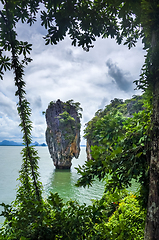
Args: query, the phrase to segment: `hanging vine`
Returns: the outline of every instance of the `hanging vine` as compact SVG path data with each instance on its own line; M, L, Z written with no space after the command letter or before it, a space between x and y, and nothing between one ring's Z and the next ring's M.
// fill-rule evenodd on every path
M30 120L31 111L29 103L25 97L25 81L23 80L24 74L24 69L27 64L31 62L31 58L27 58L27 54L30 54L31 48L31 44L26 42L18 41L16 37L17 35L14 29L18 20L17 16L14 15L13 9L15 8L14 3L9 1L5 0L4 9L0 13L1 17L0 21L1 29L1 52L1 64L0 75L2 80L4 71L9 70L13 70L14 76L15 86L18 88L15 94L18 98L17 108L20 119L20 124L21 130L23 134L23 142L25 146L22 151L23 161L22 167L20 171L19 179L21 183L17 195L17 199L21 200L28 199L28 198L40 201L42 200L42 188L41 184L38 179L38 165L37 163L39 158L35 149L30 145L32 141L31 133L32 129L32 123ZM8 57L2 54L8 51L12 52L11 53L11 57ZM23 58L20 62L20 55L23 54Z

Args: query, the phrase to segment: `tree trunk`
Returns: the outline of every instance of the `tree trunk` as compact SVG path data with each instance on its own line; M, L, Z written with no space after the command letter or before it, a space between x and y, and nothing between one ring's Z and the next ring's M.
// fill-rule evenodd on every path
M152 36L152 73L153 79L151 79L151 85L153 89L153 111L152 122L151 149L150 170L149 168L150 173L149 192L146 223L144 240L159 240L159 76L157 64L158 62L159 54L157 50L159 48L157 47L158 43L157 38L154 33Z

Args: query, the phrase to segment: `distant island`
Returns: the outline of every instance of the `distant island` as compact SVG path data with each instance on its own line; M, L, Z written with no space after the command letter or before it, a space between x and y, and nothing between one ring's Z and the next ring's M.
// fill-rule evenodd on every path
M25 146L21 143L15 142L14 141L2 140L4 141L0 142L0 146ZM35 141L36 142L32 143L32 146L47 146L47 144L45 143L39 144L39 143ZM86 147L86 145L80 145L80 147Z
M25 146L21 143L15 142L14 141L2 140L4 141L0 142L0 146ZM39 143L35 141L35 142L30 145L35 146L48 146L44 143L40 144Z

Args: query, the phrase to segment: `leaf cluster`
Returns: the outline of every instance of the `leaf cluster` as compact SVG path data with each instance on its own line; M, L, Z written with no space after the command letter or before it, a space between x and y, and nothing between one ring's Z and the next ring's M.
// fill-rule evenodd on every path
M44 38L47 44L57 44L61 40L68 34L72 41L72 45L77 46L75 45L81 46L84 50L89 51L97 37L101 36L105 38L109 37L116 38L117 43L120 44L126 38L125 44L130 48L136 44L138 38L143 36L140 20L141 8L140 1L131 2L123 1L115 1L115 2L111 0L107 1L85 1L81 0L79 1L75 0L71 1L50 1L44 0L46 9L41 12L41 16L42 24L48 30L48 34Z
M65 123L67 126L68 122L71 122L76 120L72 117L71 116L67 111L62 112L64 113L59 114L59 116L57 118L59 119L60 123Z
M16 28L16 24L21 20L24 24L25 20L26 22L31 24L36 20L35 17L38 7L38 0L35 4L35 1L30 1L29 4L27 0L22 2L17 0L18 1L4 1L2 2L3 6L2 10L0 10L0 54L1 58L0 63L0 78L3 79L3 75L6 70L10 70L13 69L14 71L13 60L8 52L14 52L14 55L19 55L23 56L21 63L23 65L27 64L33 60L26 55L29 54L32 49L32 44L30 44L26 41L19 41L17 38Z

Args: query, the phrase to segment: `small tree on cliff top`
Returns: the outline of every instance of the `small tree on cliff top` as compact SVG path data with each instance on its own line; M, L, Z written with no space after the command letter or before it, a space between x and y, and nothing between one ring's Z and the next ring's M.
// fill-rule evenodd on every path
M37 175L35 169L37 169L37 157L35 153L29 146L31 142L31 123L29 119L30 113L29 103L25 98L25 83L23 79L25 64L28 64L31 60L27 55L31 49L31 44L17 40L16 25L18 21L25 22L31 25L36 21L36 14L40 8L40 4L44 5L45 9L41 11L41 15L42 25L48 29L48 33L45 37L46 44L57 44L58 41L63 40L67 33L70 37L74 46L82 46L84 50L88 51L92 47L92 43L98 36L115 38L119 45L124 39L125 43L130 48L136 44L138 38L142 38L148 52L145 65L143 71L142 77L139 83L139 87L145 89L149 88L153 96L153 115L151 121L152 125L151 144L150 179L150 186L148 206L148 212L146 224L145 239L158 239L159 233L159 173L158 155L159 149L159 144L158 140L159 136L159 102L158 98L159 94L159 83L158 79L159 59L159 5L157 0L136 0L124 1L118 0L96 1L72 0L63 1L59 0L55 1L45 0L26 0L22 1L18 0L1 0L3 8L0 12L0 34L1 38L0 45L1 64L0 73L1 78L3 78L3 72L7 70L13 70L15 77L15 84L18 89L16 94L19 98L18 111L21 118L21 125L24 136L23 139L26 146L26 150L24 154L24 166L32 178L33 194L38 201L41 199L40 187L37 181ZM28 187L28 180L26 175L25 182L21 179L24 186ZM11 58L9 53L7 57L7 52L11 52ZM19 60L21 55L23 55L23 59Z

